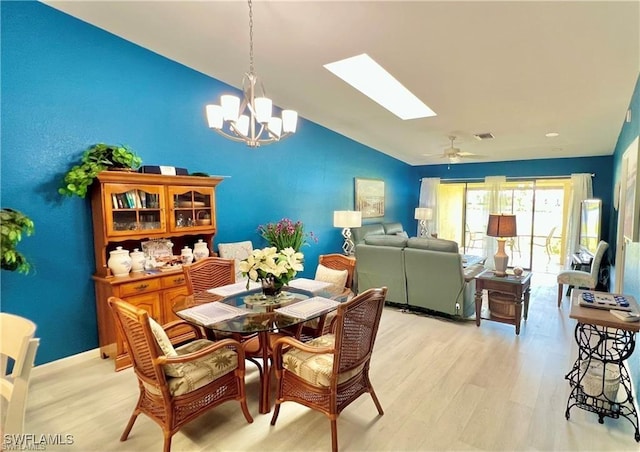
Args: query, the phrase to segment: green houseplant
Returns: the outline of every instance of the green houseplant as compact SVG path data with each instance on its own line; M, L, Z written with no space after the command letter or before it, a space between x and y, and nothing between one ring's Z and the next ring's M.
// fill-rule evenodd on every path
M140 157L126 145L110 145L102 143L98 143L85 150L81 158L81 162L70 169L65 175L62 186L58 190L60 194L67 196L78 196L82 198L86 196L89 187L99 172L109 169L136 169L141 165L142 161Z
M1 256L1 267L3 270L16 271L27 274L31 267L25 256L16 249L17 244L21 241L23 232L28 236L34 233L34 224L32 220L22 213L16 210L8 208L3 208L0 210Z

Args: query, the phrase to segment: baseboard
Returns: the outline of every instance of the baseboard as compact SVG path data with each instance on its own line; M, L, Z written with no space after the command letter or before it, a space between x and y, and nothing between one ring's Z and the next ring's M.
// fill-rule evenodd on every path
M72 365L76 365L91 361L97 358L100 358L100 351L98 347L90 350L49 362L34 367L31 375L37 375L44 372L55 370L60 367L66 367Z

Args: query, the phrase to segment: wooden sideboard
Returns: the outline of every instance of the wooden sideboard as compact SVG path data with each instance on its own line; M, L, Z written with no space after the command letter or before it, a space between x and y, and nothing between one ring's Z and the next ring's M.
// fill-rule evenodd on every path
M116 328L107 300L111 296L116 296L147 311L158 323L163 324L177 319L171 308L174 301L188 293L181 268L168 271L146 270L119 277L113 276L108 266L109 253L120 246L127 250L142 249L142 242L152 239L166 239L171 241L173 255L178 255L184 246L192 247L199 240L203 240L212 250L216 227L215 188L223 179L214 177L174 176L107 171L99 174L91 193L96 271L94 275L99 341L101 357L114 359L116 371L131 365L124 342ZM188 338L186 330L178 330L172 335L178 339ZM205 224L196 220L208 213L210 221Z

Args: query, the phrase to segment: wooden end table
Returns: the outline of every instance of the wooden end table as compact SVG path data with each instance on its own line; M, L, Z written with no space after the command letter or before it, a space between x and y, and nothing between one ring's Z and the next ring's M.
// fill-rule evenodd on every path
M519 276L509 274L503 277L496 276L492 270L486 270L475 277L476 287L475 297L476 317L476 325L480 326L482 315L482 296L484 290L497 292L511 296L513 299L515 314L513 318L498 316L489 314L485 319L511 324L515 325L516 336L520 334L520 329L521 319L523 315L522 306L524 301L524 319L527 320L530 292L531 272L525 272Z

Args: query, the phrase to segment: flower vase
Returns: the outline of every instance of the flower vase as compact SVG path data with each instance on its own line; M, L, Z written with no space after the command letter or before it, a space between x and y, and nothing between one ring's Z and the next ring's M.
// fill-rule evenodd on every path
M261 280L262 288L263 295L268 296L276 296L280 294L282 290L283 285L280 281L276 281L274 277L268 277Z

